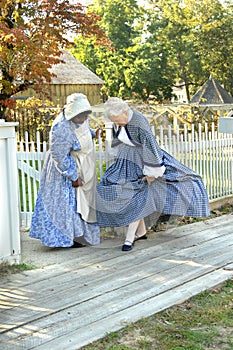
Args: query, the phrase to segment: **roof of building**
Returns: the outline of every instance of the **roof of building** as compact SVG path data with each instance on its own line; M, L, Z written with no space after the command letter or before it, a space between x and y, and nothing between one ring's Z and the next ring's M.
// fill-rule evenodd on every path
M201 105L207 105L205 106L211 105L228 104L232 104L233 102L233 97L222 87L218 81L211 76L210 77L196 93L195 93L190 102L193 103Z
M98 84L102 85L106 83L80 62L73 56L68 52L64 52L59 58L65 62L63 63L55 64L49 71L57 76L52 77L50 84L69 84L82 85L89 84L91 85Z

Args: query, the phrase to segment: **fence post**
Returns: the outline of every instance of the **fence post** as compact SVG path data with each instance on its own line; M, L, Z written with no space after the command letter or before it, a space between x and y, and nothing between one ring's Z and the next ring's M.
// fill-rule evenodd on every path
M105 122L106 139L107 141L111 141L112 139L112 127L113 123L111 122Z
M20 243L19 220L19 206L18 183L18 175L16 151L16 138L15 127L19 123L15 123L0 121L0 158L1 170L0 193L0 263L7 262L11 264L19 263L20 259Z

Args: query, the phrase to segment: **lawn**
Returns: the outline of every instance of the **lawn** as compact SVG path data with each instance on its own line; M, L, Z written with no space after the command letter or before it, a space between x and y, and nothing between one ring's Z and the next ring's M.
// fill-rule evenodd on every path
M200 294L179 305L170 308L162 312L141 320L133 324L130 324L123 329L117 332L108 334L106 337L80 349L85 350L167 350L179 350L183 349L188 350L233 350L233 280L228 280L223 284Z

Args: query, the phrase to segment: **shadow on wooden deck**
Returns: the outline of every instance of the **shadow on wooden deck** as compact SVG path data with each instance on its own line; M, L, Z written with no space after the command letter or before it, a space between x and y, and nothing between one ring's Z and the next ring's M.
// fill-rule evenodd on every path
M26 232L22 236L22 262L40 266L40 268L9 276L0 282L1 289L0 338L1 350L37 349L52 350L76 350L89 343L102 337L107 333L118 330L127 324L161 311L171 306L184 301L191 297L228 279L233 277L233 215L227 215L193 224L171 229L165 232L151 233L147 241L138 241L131 252L121 252L122 239L106 239L97 247L88 247L80 249L50 249L41 246L39 242L28 238Z

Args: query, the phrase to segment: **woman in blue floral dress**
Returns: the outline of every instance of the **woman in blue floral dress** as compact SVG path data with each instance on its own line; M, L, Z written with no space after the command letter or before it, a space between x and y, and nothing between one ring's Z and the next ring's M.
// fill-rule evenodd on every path
M201 176L179 162L173 157L158 146L147 119L137 111L130 109L127 103L116 97L111 97L104 105L105 115L113 124L114 137L112 145L117 154L114 162L107 170L100 183L97 187L97 215L99 226L106 227L128 226L125 242L122 247L123 252L131 250L135 241L139 239L146 239L146 228L155 225L163 216L167 219L171 216L205 217L209 215L209 200Z
M45 158L39 190L30 228L30 237L42 240L40 244L50 247L82 247L87 244L94 245L99 244L100 240L99 231L99 226L97 223L95 205L96 172L93 143L92 139L96 134L88 127L87 117L91 112L91 107L85 95L77 93L75 93L67 97L67 103L64 108L62 113L56 118L52 126L50 134L50 146Z

